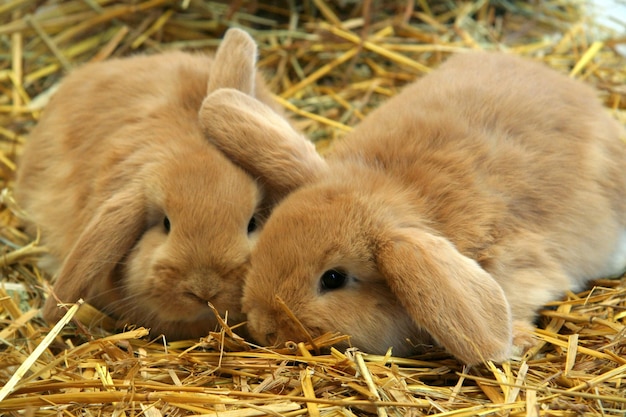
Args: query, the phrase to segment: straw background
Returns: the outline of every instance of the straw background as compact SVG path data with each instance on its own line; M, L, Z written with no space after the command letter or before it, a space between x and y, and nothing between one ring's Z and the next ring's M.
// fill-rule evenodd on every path
M82 63L139 53L155 53L168 49L213 51L227 26L246 27L260 45L259 63L275 93L300 126L322 151L374 108L412 80L435 67L451 53L465 49L505 50L540 61L595 86L606 106L623 124L626 120L626 59L616 49L626 42L625 29L621 35L591 21L582 1L536 0L525 2L502 0L459 1L447 0L359 1L345 0L267 1L131 0L4 0L0 5L0 186L3 190L0 211L0 415L15 416L300 416L419 416L423 415L452 416L501 415L524 416L626 416L626 277L598 280L590 290L555 301L541 315L536 348L508 363L466 368L440 350L411 360L351 351L318 354L305 343L278 349L259 348L240 339L227 324L200 340L170 342L141 328L116 333L80 325L80 318L98 316L86 306L71 308L65 319L52 329L37 314L46 293L46 277L35 264L44 249L34 237L25 236L19 226L20 211L11 198L12 179L23 142L64 74ZM330 346L339 335L328 335L315 341L318 346Z

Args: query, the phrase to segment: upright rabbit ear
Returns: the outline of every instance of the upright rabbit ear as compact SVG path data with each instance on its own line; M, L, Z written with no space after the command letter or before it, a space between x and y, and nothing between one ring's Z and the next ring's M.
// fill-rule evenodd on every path
M207 95L219 88L233 88L254 97L256 71L255 73L255 68L257 53L257 45L250 35L241 29L231 28L226 33L217 51L212 65L207 88Z
M145 227L145 203L142 198L143 192L138 188L129 189L107 200L82 233L61 267L53 287L53 294L47 298L43 310L43 315L46 320L51 322L59 319L64 314L57 306L57 298L62 302L74 303L81 298L94 298L107 299L119 283L113 282L111 274L132 248Z
M200 122L205 134L221 151L237 164L264 183L268 191L279 198L314 179L326 170L326 164L311 142L293 129L287 121L263 103L239 91L231 89L221 89L212 93L205 99L200 114Z
M381 272L385 277L391 289L417 325L425 329L448 351L467 364L474 364L489 360L501 361L508 358L512 342L512 328L511 315L508 303L501 288L494 279L475 262L461 254L448 240L417 229L402 230L381 248L378 261Z

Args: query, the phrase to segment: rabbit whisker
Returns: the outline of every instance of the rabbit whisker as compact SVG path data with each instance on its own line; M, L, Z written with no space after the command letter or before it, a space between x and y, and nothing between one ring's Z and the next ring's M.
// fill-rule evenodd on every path
M292 321L296 325L300 331L306 338L313 348L318 355L320 354L320 350L314 341L312 337L306 328L302 323L295 315L283 300L280 296L276 295L275 299L278 303L280 307L283 311Z

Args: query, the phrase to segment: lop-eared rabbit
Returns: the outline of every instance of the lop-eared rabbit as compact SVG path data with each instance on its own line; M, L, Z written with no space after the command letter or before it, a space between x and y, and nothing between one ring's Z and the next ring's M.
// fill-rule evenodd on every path
M245 279L243 305L253 337L262 344L304 340L334 330L351 336L352 344L371 353L383 353L391 346L396 355L410 355L414 346L433 339L465 363L508 359L514 341L526 341L538 308L569 290L581 289L591 279L621 273L626 266L626 150L623 127L607 113L590 87L539 64L503 53L474 52L456 55L371 113L323 159L302 137L264 105L233 89L220 89L210 95L210 106L217 119L205 132L235 162L287 196L272 213L251 256L251 268Z
M240 306L243 281L252 248L267 209L266 197L258 182L233 163L210 143L202 129L213 121L209 93L221 88L232 88L249 98L272 108L273 115L282 120L282 114L255 68L257 48L251 37L242 30L230 29L214 56L179 52L136 56L85 65L69 74L51 100L29 138L19 165L15 190L16 198L33 220L29 228L32 234L38 226L51 255L42 264L49 273L55 275L53 290L43 309L44 318L53 323L65 312L56 304L76 302L80 297L116 318L120 326L128 323L151 327L153 335L164 334L171 339L200 337L215 329L217 321L209 302L233 324L244 320Z

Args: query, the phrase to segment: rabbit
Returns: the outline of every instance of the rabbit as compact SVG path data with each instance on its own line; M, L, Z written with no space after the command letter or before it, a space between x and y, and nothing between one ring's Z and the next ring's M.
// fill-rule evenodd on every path
M581 289L589 280L621 273L626 265L626 152L624 129L605 109L589 87L539 63L500 52L469 52L454 55L437 69L413 83L371 113L345 137L336 141L324 158L267 107L232 89L218 89L209 96L214 123L203 127L208 138L241 167L282 192L282 198L269 217L251 255L251 265L245 279L242 304L252 338L265 346L289 341L305 341L330 331L351 335L350 344L370 353L409 356L434 342L468 365L510 359L527 340L539 307L570 289Z
M208 302L232 322L243 321L240 305L242 286L250 254L267 210L263 189L258 182L214 147L202 133L201 123L211 123L212 116L205 100L208 94L216 89L230 87L270 107L277 118L285 117L262 78L255 69L257 46L247 32L232 28L226 34L214 57L177 51L151 55L141 55L88 64L70 73L63 81L31 134L20 157L15 186L15 199L31 217L27 229L33 236L40 227L43 244L50 250L50 257L41 261L42 268L55 277L52 292L43 305L43 318L54 323L64 312L56 303L76 302L80 298L118 319L118 326L133 324L150 327L153 334L162 334L171 339L203 337L216 328L217 320Z

